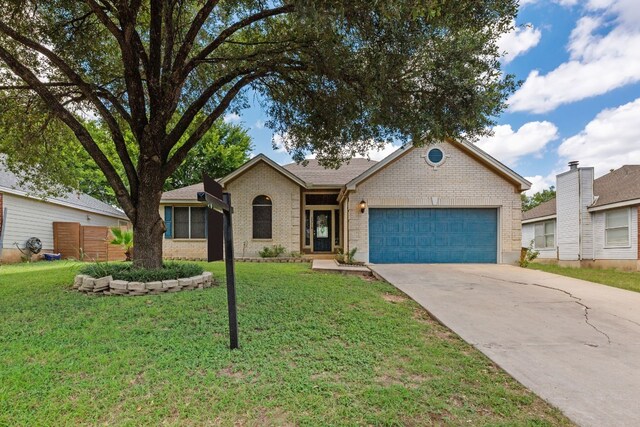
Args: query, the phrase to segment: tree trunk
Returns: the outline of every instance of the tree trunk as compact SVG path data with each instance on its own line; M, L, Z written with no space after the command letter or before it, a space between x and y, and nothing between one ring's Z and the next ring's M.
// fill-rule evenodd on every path
M162 252L163 234L165 230L164 222L159 213L160 201L162 193L162 175L158 158L154 156L145 160L141 159L138 169L140 178L136 206L136 215L133 224L134 240L133 263L135 267L150 269L157 269L162 267Z

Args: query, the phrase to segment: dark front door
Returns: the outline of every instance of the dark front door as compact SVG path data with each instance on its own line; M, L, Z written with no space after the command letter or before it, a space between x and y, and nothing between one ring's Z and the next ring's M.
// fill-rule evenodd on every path
M331 252L331 210L326 211L314 211L313 218L313 237L314 235L313 244L313 252Z

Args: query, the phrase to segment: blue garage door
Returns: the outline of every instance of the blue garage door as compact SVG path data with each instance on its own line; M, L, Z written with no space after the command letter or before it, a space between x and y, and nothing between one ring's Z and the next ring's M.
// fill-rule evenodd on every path
M410 209L369 209L369 258L371 263L497 263L497 209Z

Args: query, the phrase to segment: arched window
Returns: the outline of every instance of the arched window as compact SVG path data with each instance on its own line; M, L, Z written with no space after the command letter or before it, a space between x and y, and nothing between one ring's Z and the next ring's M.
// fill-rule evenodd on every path
M272 239L272 202L269 196L259 195L253 201L253 239Z

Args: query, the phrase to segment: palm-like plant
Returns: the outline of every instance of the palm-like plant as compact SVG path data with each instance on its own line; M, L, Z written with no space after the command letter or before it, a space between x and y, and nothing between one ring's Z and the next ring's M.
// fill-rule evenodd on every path
M112 227L111 231L114 237L109 243L123 246L125 250L126 261L131 261L131 250L133 247L133 231L129 230L123 230L118 227Z

